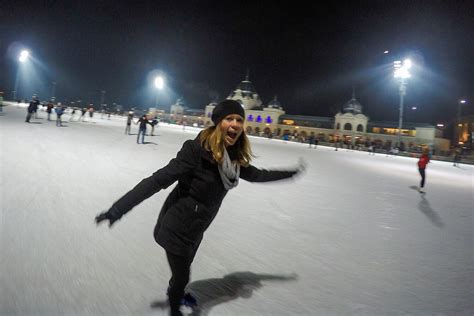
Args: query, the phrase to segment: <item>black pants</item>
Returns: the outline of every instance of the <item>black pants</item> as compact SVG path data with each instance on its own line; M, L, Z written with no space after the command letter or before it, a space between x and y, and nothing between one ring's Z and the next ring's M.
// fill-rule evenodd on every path
M173 254L167 251L166 251L168 262L171 268L172 276L169 282L169 302L172 316L178 315L182 315L179 310L182 298L184 297L184 291L186 286L189 282L190 276L190 268L193 258L190 258Z
M421 176L421 178L420 187L423 188L425 183L425 169L423 168L419 168L419 172Z

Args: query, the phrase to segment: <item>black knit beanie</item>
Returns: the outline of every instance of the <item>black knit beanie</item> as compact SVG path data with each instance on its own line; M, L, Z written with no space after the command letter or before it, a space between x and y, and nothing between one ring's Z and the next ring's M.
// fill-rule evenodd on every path
M225 100L221 102L220 102L213 110L211 119L217 127L218 123L228 115L233 114L237 114L241 116L241 117L245 119L245 113L244 109L240 103L234 100Z

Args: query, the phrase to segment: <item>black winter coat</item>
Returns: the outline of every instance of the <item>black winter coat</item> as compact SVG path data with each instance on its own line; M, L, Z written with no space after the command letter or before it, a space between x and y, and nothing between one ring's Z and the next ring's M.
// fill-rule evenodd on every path
M29 104L28 109L27 107L27 112L29 113L33 113L37 111L38 107L39 101L31 101Z
M177 185L167 198L161 210L154 232L155 241L166 250L177 255L193 257L202 239L204 233L214 219L227 192L222 183L216 162L212 157L211 153L202 148L198 138L185 142L175 158L170 161L168 165L157 171L151 176L144 179L130 191L113 204L108 214L111 219L119 219L132 208L159 191L178 181ZM250 182L262 182L273 181L292 177L297 171L283 171L259 169L250 165L240 169L240 178Z

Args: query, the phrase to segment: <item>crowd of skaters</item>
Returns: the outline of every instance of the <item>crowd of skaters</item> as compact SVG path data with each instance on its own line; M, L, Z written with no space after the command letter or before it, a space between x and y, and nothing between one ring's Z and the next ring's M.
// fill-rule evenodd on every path
M27 108L27 114L25 120L26 123L31 123L32 118L38 119L38 111L41 106L46 107L47 119L48 121L52 121L51 113L56 115L56 126L60 127L63 126L62 116L66 113L67 107L59 102L55 104L53 98L46 104L41 105L41 104L37 96L34 94ZM150 135L154 136L155 127L158 125L159 121L156 116L151 117L150 115L143 115L134 123L134 112L130 111L127 115L125 134L131 135L131 128L132 122L138 126L137 144L140 144L140 138L142 144L145 144L145 135L147 135L147 125L151 125L151 131ZM87 107L79 108L71 107L69 110L69 122L86 122L87 116L91 122L94 116L94 107L92 102ZM76 120L76 113L78 114L78 118ZM108 119L110 119L110 112L108 115ZM100 117L103 118L104 114Z
M32 118L39 119L38 112L41 106L46 111L47 115L47 120L52 122L52 118L51 114L56 114L56 126L63 126L62 115L65 114L68 107L60 102L54 104L54 98L50 100L47 104L41 104L37 96L33 95L32 99L29 103L26 110L27 114L25 120L26 123L31 123ZM81 109L80 108L81 114L77 121L85 121L87 112L91 120L92 120L94 112L94 108L92 103L87 106ZM69 122L75 121L75 116L77 108L73 107L69 109Z
M138 126L138 131L136 140L137 144L145 144L145 135L147 135L147 125L150 125L151 131L149 135L154 136L154 131L159 122L156 116L152 117L149 115L143 115L135 122L133 121L134 117L134 112L130 111L127 115L126 123L125 134L131 135L131 128L132 122ZM387 156L395 156L405 148L404 144L392 146L391 145L381 146L375 142L367 142L365 145L368 150L369 154L375 155L376 151L384 148ZM46 106L47 118L51 122L51 113L55 112L56 116L56 126L63 126L62 116L66 111L67 107L59 102L54 105L54 99L51 99ZM27 114L25 122L30 123L32 117L38 119L38 110L41 104L37 96L34 94L27 108ZM85 122L87 115L92 121L94 113L94 108L92 102L88 106L79 109L79 116L76 122ZM310 148L317 148L319 141L315 134L311 133L307 139ZM454 149L453 156L453 166L459 166L461 158L461 153L460 149ZM71 108L69 114L69 122L75 121L76 108ZM344 147L342 139L335 143L335 151ZM0 113L2 110L3 93L0 92ZM359 145L348 144L347 149L360 149L358 148L351 148ZM282 139L288 142L290 135L283 135ZM431 159L433 153L430 149L429 155ZM110 120L110 112L108 117Z

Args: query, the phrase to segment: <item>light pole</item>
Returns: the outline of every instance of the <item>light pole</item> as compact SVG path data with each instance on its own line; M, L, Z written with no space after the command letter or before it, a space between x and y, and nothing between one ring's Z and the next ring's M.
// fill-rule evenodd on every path
M407 79L411 77L409 70L412 65L411 59L405 59L403 62L399 61L394 61L394 77L399 80L399 93L400 97L399 112L398 136L398 146L400 147L401 143L402 135L401 129L402 130L403 117L404 97L406 95L406 91Z
M101 99L100 104L102 108L105 101L105 96L106 92L107 91L103 90L101 92Z
M30 54L28 50L22 50L20 53L19 57L18 55L18 60L20 63L20 67L22 67L18 69L16 78L15 83L14 98L16 101L16 97L19 90L19 84L21 73L21 68L25 67L22 65L26 64L29 59L29 56Z
M456 130L456 146L459 144L461 132L461 126L462 128L461 121L461 105L466 103L466 100L459 100L458 105L457 111Z
M164 78L161 76L157 76L156 78L155 76L154 83L155 87L158 91L163 89L164 85ZM159 93L157 93L156 102L155 106L157 109L158 105L158 99Z
M52 82L52 87L51 100L55 99L55 98L56 82Z
M105 106L104 101L105 103L105 96L106 92L107 91L103 90L101 92L101 98L99 107L101 114L101 119L103 119L103 117L105 110Z

